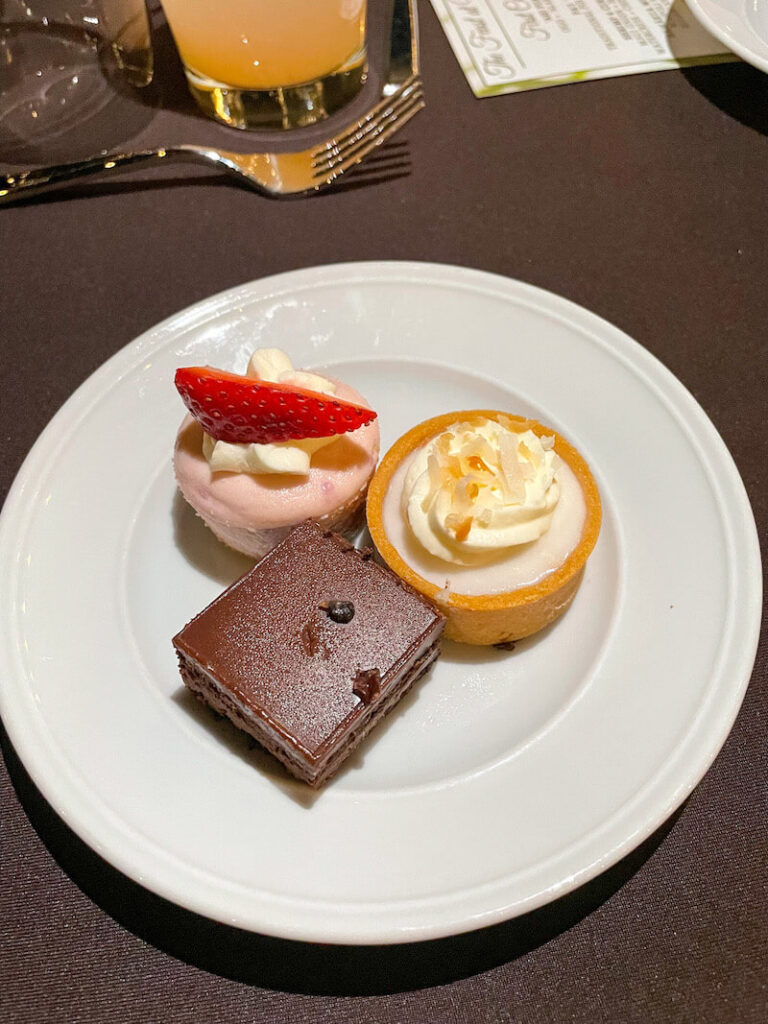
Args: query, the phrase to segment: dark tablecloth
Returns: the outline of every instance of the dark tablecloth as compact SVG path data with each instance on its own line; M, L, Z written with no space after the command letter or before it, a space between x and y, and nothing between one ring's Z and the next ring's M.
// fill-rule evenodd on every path
M765 326L768 322L768 78L742 63L605 80L479 101L473 98L430 7L422 2L422 56L428 106L381 156L335 191L291 202L270 201L204 172L172 167L0 211L1 497L40 431L73 390L110 355L161 319L223 288L279 271L345 260L406 259L462 264L515 277L563 295L614 322L660 358L693 393L721 432L743 476L763 536L768 521ZM327 1022L612 1022L762 1022L768 1018L768 793L765 728L768 711L765 637L736 727L710 771L673 819L625 861L574 894L520 920L451 939L399 947L349 949L292 943L234 931L172 906L115 872L66 827L33 786L3 732L4 769L0 769L0 1021ZM157 41L164 65L157 84L141 97L127 95L77 130L41 142L0 136L0 160L7 166L76 156L102 148L205 139L245 150L255 140L220 129L195 115L161 27Z

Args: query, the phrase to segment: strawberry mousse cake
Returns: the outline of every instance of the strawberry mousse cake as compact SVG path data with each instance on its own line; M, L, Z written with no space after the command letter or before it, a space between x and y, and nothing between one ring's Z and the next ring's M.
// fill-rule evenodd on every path
M447 619L445 636L456 641L485 645L510 643L541 630L562 615L574 597L583 577L585 564L597 541L601 520L601 502L596 484L586 461L562 436L535 421L492 410L473 410L444 414L420 424L401 437L384 457L370 485L367 510L369 530L382 559L398 575L439 607Z
M357 391L336 379L293 368L289 357L279 349L259 349L253 354L244 377L209 367L188 367L177 370L175 384L188 410L177 434L174 455L174 471L181 494L222 542L247 555L260 559L301 522L312 520L325 529L351 535L361 526L367 489L378 459L379 439L377 415Z

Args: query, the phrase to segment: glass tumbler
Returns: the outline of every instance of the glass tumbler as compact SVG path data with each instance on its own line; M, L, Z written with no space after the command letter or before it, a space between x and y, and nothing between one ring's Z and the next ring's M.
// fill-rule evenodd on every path
M334 112L356 95L364 82L366 70L365 28L367 0L163 0L163 7L185 69L190 90L205 113L231 126L244 129L289 129L313 124Z

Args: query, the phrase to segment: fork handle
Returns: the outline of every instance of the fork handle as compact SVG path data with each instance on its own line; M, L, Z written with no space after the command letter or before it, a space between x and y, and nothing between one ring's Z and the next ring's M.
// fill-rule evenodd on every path
M198 160L202 156L191 147L178 146L119 154L106 153L83 160L13 174L0 176L0 204L8 203L50 191L71 181L97 174L114 174L131 167L156 164L168 158Z

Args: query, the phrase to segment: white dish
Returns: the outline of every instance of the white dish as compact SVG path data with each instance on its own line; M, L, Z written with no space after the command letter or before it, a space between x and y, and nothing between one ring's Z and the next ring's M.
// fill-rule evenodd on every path
M74 394L43 433L19 473L0 520L0 709L15 750L50 803L83 839L125 874L170 900L213 918L272 935L327 942L382 943L437 937L486 925L528 911L580 885L633 849L681 803L713 761L737 714L753 663L760 615L760 565L755 526L743 486L725 446L692 396L648 352L606 322L556 296L515 281L470 270L426 264L364 263L310 269L251 283L202 302L158 326L115 355ZM385 446L417 421L451 408L494 407L532 415L570 437L592 465L604 498L604 528L574 605L556 625L511 653L447 646L437 666L324 791L315 797L184 695L169 638L249 564L220 546L175 496L169 453L183 409L171 383L176 366L204 362L238 369L256 344L284 346L299 365L328 366L363 392L379 411Z
M686 4L697 19L712 35L745 61L764 72L768 72L768 6L755 0L686 0Z

